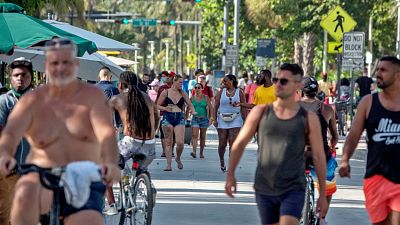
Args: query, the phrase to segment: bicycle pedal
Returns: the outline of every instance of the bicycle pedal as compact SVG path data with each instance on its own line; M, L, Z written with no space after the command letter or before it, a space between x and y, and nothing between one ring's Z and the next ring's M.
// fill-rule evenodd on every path
M127 208L126 211L128 213L130 213L135 210L135 207L129 207L131 208Z

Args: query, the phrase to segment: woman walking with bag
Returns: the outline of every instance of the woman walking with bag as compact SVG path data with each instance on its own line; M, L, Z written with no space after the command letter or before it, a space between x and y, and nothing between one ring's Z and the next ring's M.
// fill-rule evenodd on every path
M218 152L219 154L221 171L225 172L226 168L225 164L224 157L226 151L226 147L229 141L229 147L230 149L239 132L241 127L242 127L246 110L244 107L234 107L238 102L245 103L245 96L243 92L237 87L238 83L236 77L230 74L224 77L222 82L224 87L222 90L217 93L215 101L214 118L218 118L214 122L214 126L217 128L219 140Z
M212 108L210 98L203 93L204 86L200 83L197 83L194 88L195 91L191 98L192 103L196 112L196 115L192 115L191 123L192 129L192 144L193 150L190 154L193 158L197 158L196 152L199 134L200 129L200 158L204 158L203 150L205 146L206 134L207 129L213 120L212 113Z

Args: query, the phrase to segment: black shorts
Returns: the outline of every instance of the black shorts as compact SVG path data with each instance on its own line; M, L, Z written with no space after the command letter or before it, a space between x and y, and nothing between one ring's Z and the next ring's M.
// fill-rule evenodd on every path
M300 220L305 198L305 191L295 191L290 191L284 194L278 196L274 196L264 195L256 192L256 200L262 224L274 224L279 222L280 216L292 216Z

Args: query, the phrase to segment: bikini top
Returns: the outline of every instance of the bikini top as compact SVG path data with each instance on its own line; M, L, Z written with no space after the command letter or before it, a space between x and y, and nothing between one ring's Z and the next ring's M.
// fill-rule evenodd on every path
M178 107L183 111L183 109L185 102L183 96L181 96L181 97L177 103L173 102L171 98L168 97L168 89L167 92L167 96L164 102L166 106L167 105L172 104L177 106Z

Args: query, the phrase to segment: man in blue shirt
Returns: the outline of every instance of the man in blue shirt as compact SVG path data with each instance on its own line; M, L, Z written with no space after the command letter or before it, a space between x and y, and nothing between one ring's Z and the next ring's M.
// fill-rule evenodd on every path
M112 96L120 94L118 89L111 81L112 75L110 69L107 67L102 67L99 73L99 77L100 81L95 85L103 91L108 101L109 100L110 100ZM118 112L115 112L114 121L116 127L118 128L122 126L122 122Z
M112 96L120 94L119 93L118 88L114 86L112 82L111 81L112 75L110 69L107 67L102 67L100 70L99 75L99 79L100 79L99 83L96 84L96 86L102 90L106 96L107 100L109 100Z
M22 57L14 60L10 65L10 80L12 89L6 93L0 96L0 132L6 125L8 117L21 96L30 90L32 81L33 71L33 67L31 61ZM2 175L0 175L0 224L9 224L9 219L14 190L15 185L19 177L16 175L6 178ZM25 159L28 154L30 146L24 137L19 144L15 156L18 164L25 164Z

